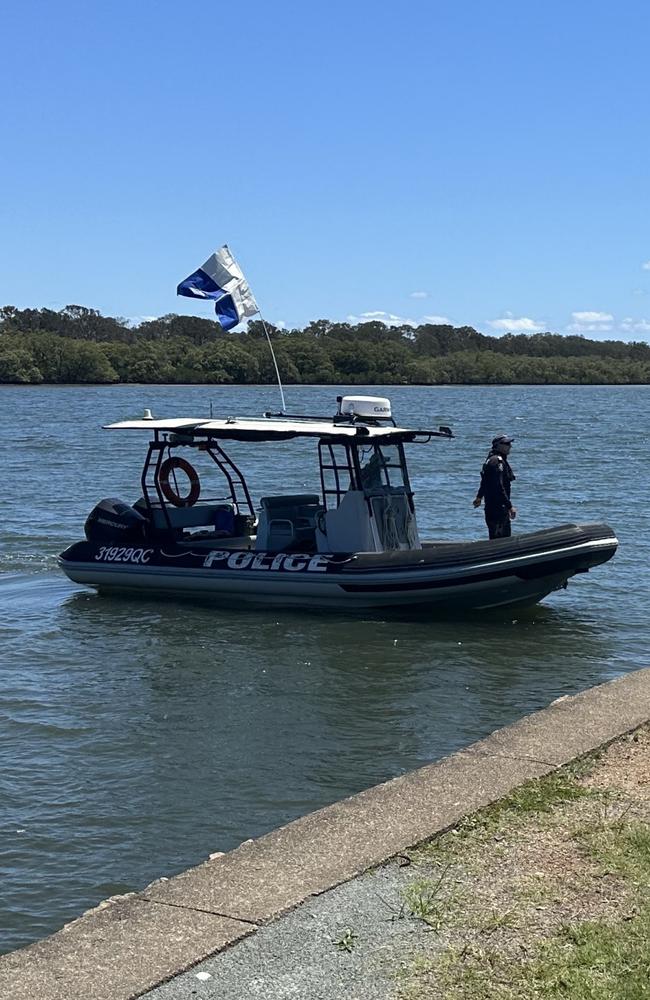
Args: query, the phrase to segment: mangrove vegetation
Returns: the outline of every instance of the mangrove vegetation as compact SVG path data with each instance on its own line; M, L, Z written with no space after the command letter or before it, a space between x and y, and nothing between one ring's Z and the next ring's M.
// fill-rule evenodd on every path
M650 345L547 333L488 336L468 326L432 325L389 327L380 322L352 323L315 320L302 329L280 329L269 326L282 377L287 384L646 384L650 382ZM253 320L243 332L224 333L212 319L172 314L134 325L120 318L102 316L97 310L71 304L60 310L0 308L0 384L140 383L255 384L276 381L262 323Z

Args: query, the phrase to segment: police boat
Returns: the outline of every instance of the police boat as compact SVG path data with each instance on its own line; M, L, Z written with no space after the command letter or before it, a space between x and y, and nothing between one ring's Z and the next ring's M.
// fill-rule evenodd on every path
M606 524L570 524L492 541L448 542L420 540L404 446L454 437L450 428L410 429L395 426L388 399L365 396L339 396L337 414L329 418L266 414L263 418L153 419L147 410L144 418L106 425L109 430L148 431L150 438L141 478L141 496L134 504L114 498L99 501L85 522L85 539L68 547L59 558L61 568L72 581L104 591L209 597L220 603L347 609L425 607L466 611L536 603L575 576L611 559L618 545L614 532ZM224 448L231 442L276 444L304 438L315 441L320 489L310 493L267 495L256 506L243 473Z

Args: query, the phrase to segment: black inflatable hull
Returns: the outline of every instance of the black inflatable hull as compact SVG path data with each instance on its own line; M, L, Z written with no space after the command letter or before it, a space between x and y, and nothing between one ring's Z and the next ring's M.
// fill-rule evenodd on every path
M562 587L575 574L584 572L612 558L618 545L614 532L605 524L565 525L508 539L458 543L425 543L422 549L376 553L342 553L326 554L272 553L218 547L218 541L143 545L134 547L101 545L84 541L70 546L60 557L61 568L72 581L102 590L189 595L214 598L217 603L347 608L430 606L469 610L536 603L552 591Z

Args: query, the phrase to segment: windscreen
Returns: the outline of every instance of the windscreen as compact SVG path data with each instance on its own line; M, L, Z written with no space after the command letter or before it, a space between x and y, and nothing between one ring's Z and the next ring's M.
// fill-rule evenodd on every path
M403 487L408 486L404 466L402 449L396 444L386 444L382 445L374 443L358 449L361 478L361 485L366 492L387 487Z

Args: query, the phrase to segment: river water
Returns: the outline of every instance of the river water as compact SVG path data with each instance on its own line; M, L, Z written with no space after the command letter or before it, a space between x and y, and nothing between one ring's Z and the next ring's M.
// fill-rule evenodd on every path
M167 600L100 597L67 581L56 568L56 554L81 535L86 513L104 495L135 501L147 437L135 432L103 432L101 423L140 415L147 406L158 416L191 416L256 414L278 405L274 387L119 386L115 387L0 387L2 493L0 507L0 951L13 949L53 931L108 895L139 889L158 876L168 876L318 807L448 754L551 700L648 664L648 426L650 419L649 387L383 387L402 425L451 425L458 437L410 447L410 464L422 537L457 539L484 537L482 514L470 507L488 444L496 432L516 435L511 461L517 474L513 497L520 512L514 530L527 531L569 521L608 521L622 543L613 561L576 580L533 610L457 621L368 614L359 620L335 613L222 610ZM238 445L233 449L257 497L268 492L318 491L315 442L290 442L280 445ZM290 411L332 414L336 390L330 387L287 388Z

